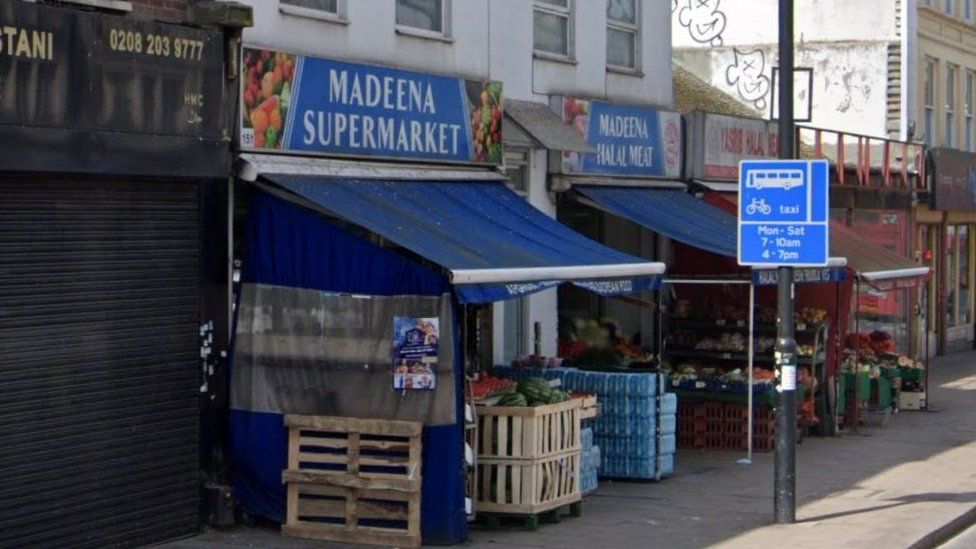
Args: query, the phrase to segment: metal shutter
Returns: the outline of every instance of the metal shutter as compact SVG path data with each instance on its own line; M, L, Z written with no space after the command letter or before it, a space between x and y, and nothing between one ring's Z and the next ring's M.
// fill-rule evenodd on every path
M79 547L134 546L194 533L198 524L199 341L198 334L200 228L197 184L169 182L22 181L0 180L0 514L0 547L63 546Z

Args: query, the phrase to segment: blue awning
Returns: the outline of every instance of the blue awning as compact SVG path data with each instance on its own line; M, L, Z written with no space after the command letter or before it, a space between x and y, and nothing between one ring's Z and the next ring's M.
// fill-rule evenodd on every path
M265 178L326 212L370 231L446 269L462 303L480 303L501 300L549 288L563 282L571 282L604 295L631 293L652 289L665 266L619 252L587 238L547 216L499 182L406 181L402 180L346 179L304 175L261 174Z
M625 218L646 228L688 245L721 255L737 257L737 234L735 217L717 207L696 198L683 190L672 189L609 186L577 185L572 188L594 202L599 207L617 216Z

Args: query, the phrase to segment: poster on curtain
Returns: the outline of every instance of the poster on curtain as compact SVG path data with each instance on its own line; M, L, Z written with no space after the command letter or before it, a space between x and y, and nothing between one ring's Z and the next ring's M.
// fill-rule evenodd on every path
M435 317L415 317L395 316L393 328L394 355L393 388L399 390L433 390L436 386L436 369L438 360L439 338L439 319Z

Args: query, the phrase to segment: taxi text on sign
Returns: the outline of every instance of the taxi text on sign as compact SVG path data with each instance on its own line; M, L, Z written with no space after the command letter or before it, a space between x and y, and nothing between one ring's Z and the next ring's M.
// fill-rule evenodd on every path
M738 255L738 264L748 266L826 266L829 254L829 167L827 161L763 160L764 161L741 161L739 173Z

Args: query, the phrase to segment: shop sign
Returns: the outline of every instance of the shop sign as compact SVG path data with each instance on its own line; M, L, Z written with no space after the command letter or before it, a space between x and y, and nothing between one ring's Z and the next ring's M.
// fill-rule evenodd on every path
M417 317L395 316L393 326L394 356L393 387L397 390L435 390L439 345L439 319L435 317Z
M682 145L681 120L678 113L639 107L628 106L564 97L562 101L562 117L565 124L570 125L596 149L597 153L562 152L562 173L593 174L629 176L650 176L676 178L681 176Z
M502 163L503 92L501 82L474 81L267 50L244 48L242 68L242 116L240 122L240 145L245 149L270 151L279 150L311 154L368 156L495 164Z
M932 191L932 201L933 209L944 211L976 211L976 154L952 149L936 148L930 150L935 173Z
M794 268L794 283L820 283L841 281L846 278L845 269L841 268ZM758 269L753 271L753 284L760 286L778 285L778 269Z
M737 179L740 160L773 159L778 158L778 146L777 129L775 124L764 120L743 118L706 113L704 120L704 152L703 175L704 179L733 181Z
M223 138L221 107L223 103L223 33L22 2L1 2L0 7L0 125L13 127L95 131L218 140Z

